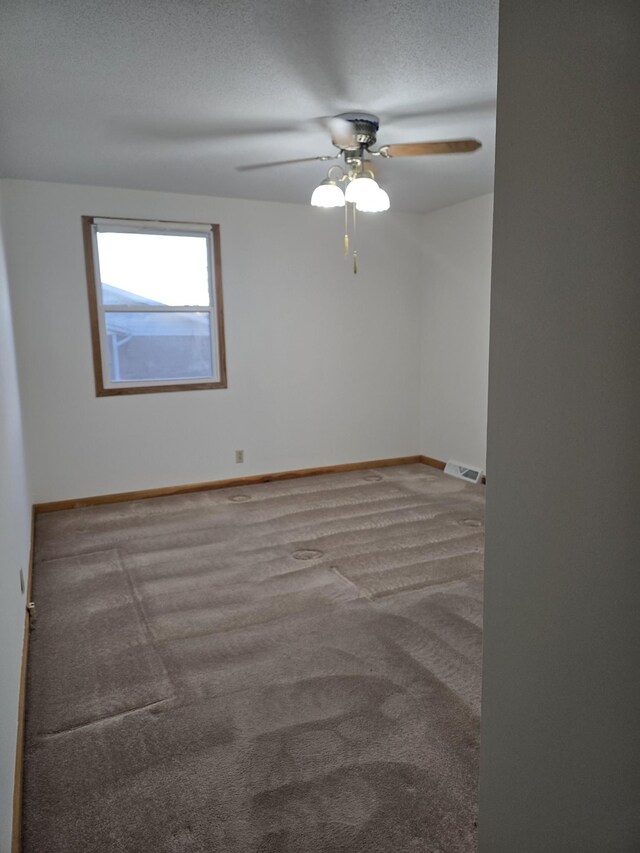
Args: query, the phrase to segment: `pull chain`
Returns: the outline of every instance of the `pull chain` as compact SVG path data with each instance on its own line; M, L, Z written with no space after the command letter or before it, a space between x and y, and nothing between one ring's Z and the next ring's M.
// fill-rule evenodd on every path
M344 249L345 257L349 256L349 244L348 221L348 206L345 202L344 209L345 216L344 229Z
M356 205L354 202L352 206L353 226L353 238L352 242L354 247L353 254L353 271L354 275L358 273L357 260L357 251L356 242L357 226Z

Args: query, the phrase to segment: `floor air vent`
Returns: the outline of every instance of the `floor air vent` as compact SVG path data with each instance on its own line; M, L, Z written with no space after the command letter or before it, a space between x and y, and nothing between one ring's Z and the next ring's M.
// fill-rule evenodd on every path
M461 464L450 459L446 464L444 471L445 473L472 483L477 483L481 482L483 473L481 469Z

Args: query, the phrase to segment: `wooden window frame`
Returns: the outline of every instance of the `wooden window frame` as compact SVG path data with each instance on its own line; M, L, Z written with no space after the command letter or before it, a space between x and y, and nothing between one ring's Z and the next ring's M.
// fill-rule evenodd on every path
M186 222L172 222L161 220L145 220L116 217L81 216L88 292L90 322L96 396L119 396L124 395L199 390L227 389L220 238L220 225ZM210 311L212 336L215 328L219 374L219 380L188 379L168 382L164 380L144 380L140 383L112 385L104 381L107 375L104 319L99 271L95 261L97 257L96 226L105 222L117 223L123 230L136 233L135 225L141 226L139 233L179 234L191 234L208 235L210 279L210 306L168 306L166 310L179 312ZM217 353L212 339L212 357Z

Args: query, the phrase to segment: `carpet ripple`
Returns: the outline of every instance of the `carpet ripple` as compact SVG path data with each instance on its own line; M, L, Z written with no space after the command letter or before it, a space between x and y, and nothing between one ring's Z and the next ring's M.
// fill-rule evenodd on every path
M299 479L47 514L37 518L33 590L40 616L32 637L28 672L23 853L473 853L476 835L482 605L483 488L458 481L420 464Z

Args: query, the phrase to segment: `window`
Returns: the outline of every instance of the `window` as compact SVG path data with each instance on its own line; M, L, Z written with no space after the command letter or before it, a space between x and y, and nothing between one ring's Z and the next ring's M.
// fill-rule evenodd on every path
M88 282L96 392L98 396L135 393L226 388L219 226L194 224L82 217Z

